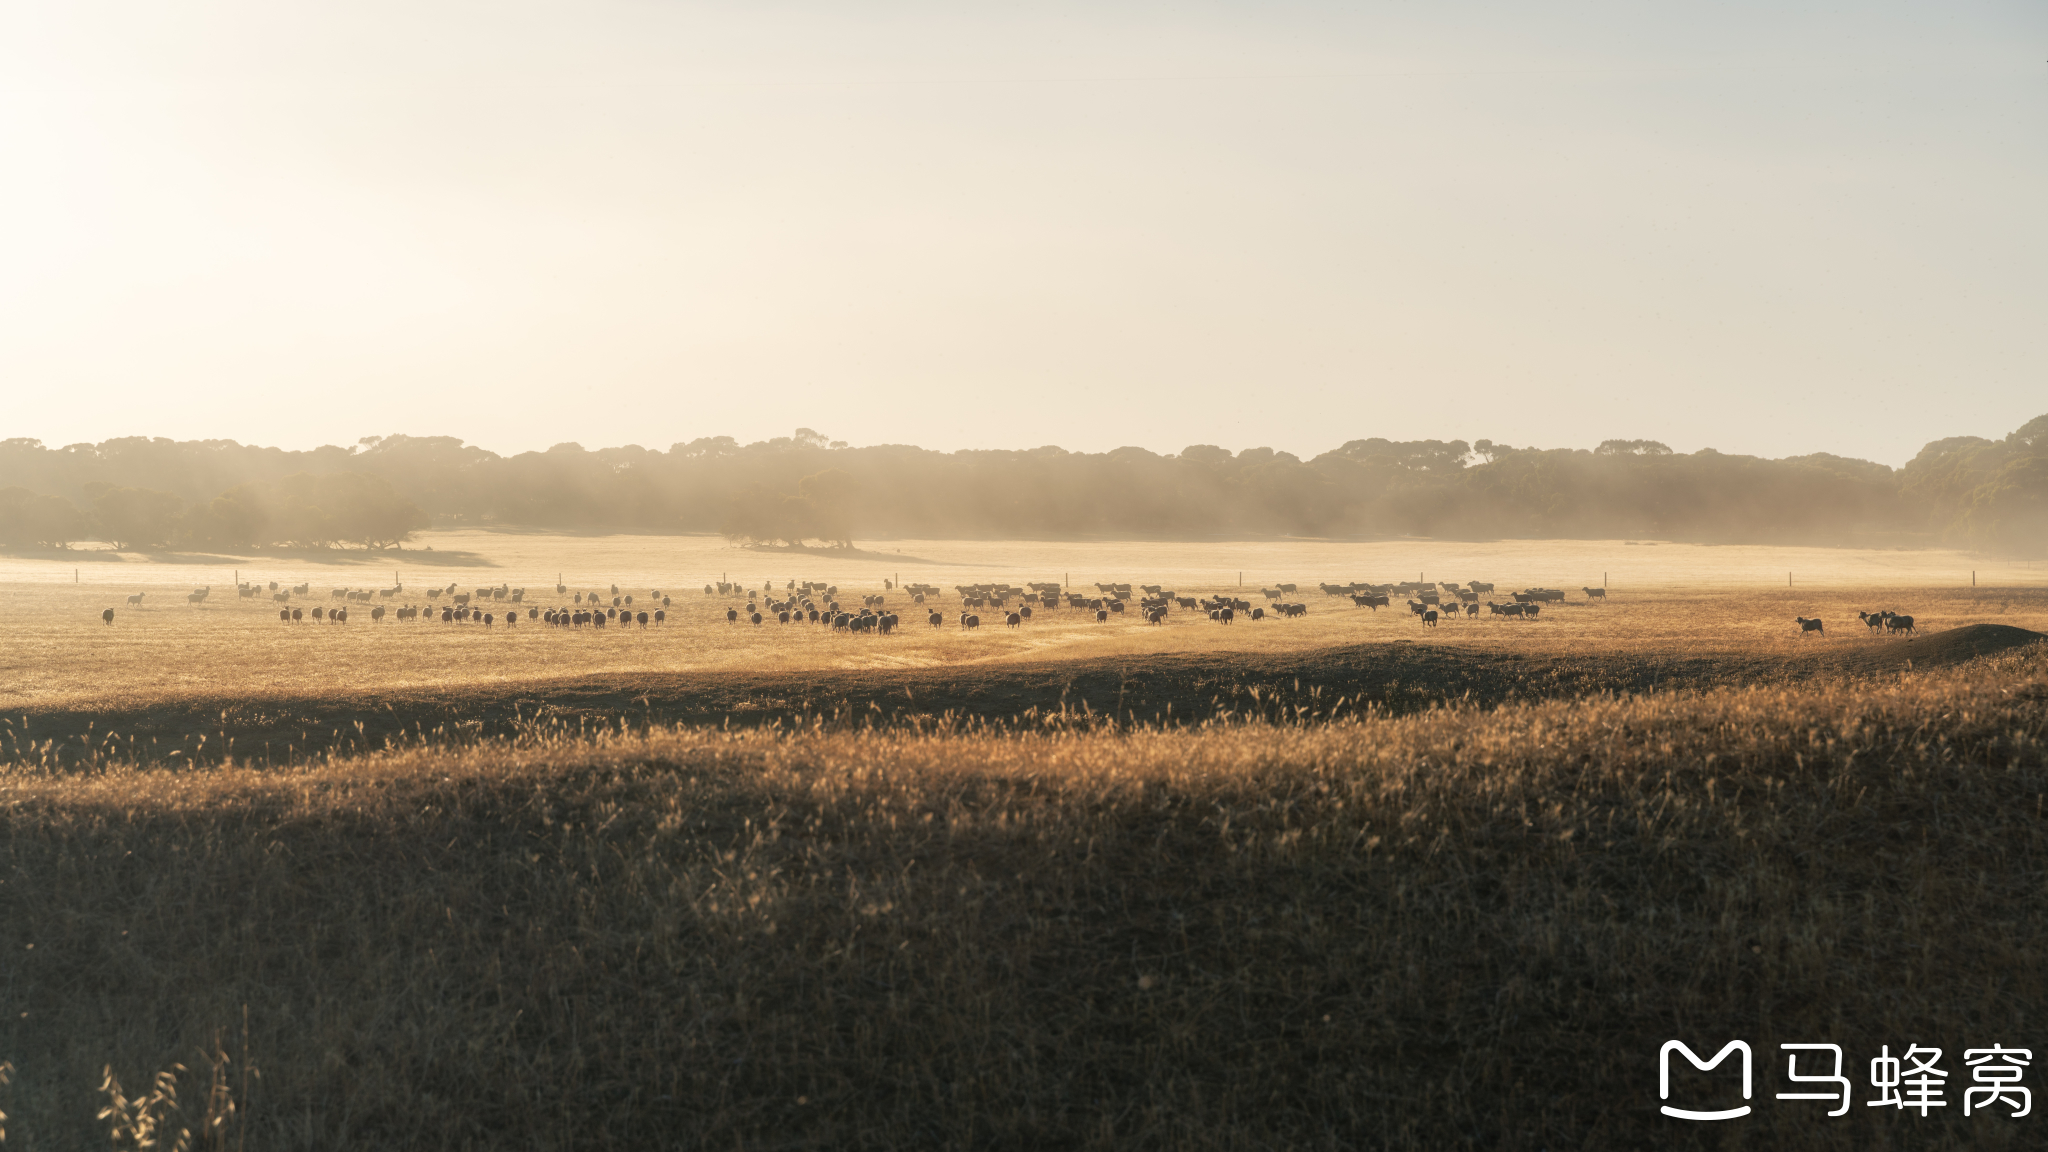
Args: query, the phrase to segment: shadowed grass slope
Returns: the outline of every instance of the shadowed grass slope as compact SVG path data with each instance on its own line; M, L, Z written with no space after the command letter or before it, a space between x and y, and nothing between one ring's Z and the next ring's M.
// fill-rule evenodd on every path
M977 664L942 668L613 674L451 687L368 689L347 693L163 694L117 697L103 704L50 706L0 715L0 759L78 763L103 759L200 762L232 757L277 764L332 750L361 751L414 740L442 744L513 734L538 721L590 728L684 724L723 726L903 725L952 727L975 720L1033 727L1095 724L1175 726L1217 719L1324 720L1361 711L1413 712L1455 701L1484 704L1516 699L1647 693L1719 686L1794 684L1818 675L1936 668L2039 641L2042 634L2001 624L1975 624L1871 649L1682 653L1612 650L1591 654L1549 654L1397 641L1271 653L1217 652Z
M2027 1124L1949 1109L1927 1120L1859 1106L1840 1122L1771 1098L1778 1042L1836 1041L1859 1061L1886 1045L2033 1047L2048 1004L2047 650L2038 645L1946 670L1780 686L1452 707L1304 725L1226 722L1172 731L574 731L541 723L509 739L326 758L287 769L10 768L0 778L0 1055L19 1069L0 1106L26 1147L85 1146L101 1064L135 1080L201 1046L247 1004L263 1078L251 1103L252 1142L268 1148L788 1147L1196 1148L2019 1147ZM1688 1126L1657 1116L1655 1053L1667 1038L1714 1046L1741 1036L1759 1052L1759 1111L1738 1123Z

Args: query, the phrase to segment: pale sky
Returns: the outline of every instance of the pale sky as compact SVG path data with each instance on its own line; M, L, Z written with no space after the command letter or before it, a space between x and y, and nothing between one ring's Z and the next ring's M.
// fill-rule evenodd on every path
M1898 464L1939 435L2000 435L2048 409L2048 4L2029 2L976 4L381 2L0 3L0 433L58 444L140 434L305 447L394 432L457 436L496 451L785 435L801 424L846 441L955 448L1269 446L1307 456L1368 435L1587 447L1614 436L1774 456L1823 450Z

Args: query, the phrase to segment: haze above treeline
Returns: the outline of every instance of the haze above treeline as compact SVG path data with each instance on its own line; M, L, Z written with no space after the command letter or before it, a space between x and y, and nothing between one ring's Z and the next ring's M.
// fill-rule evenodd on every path
M425 527L546 527L588 532L720 532L741 543L846 547L864 538L1244 538L1248 537L1639 538L1728 543L1953 545L2029 554L2048 548L2048 414L1999 437L1960 436L1930 442L1902 469L1823 453L1772 459L1703 450L1682 455L1653 440L1608 440L1594 450L1534 448L1481 441L1356 439L1310 460L1270 449L1193 445L1170 455L1129 447L1092 455L1053 448L940 452L904 445L850 446L809 429L743 446L727 436L702 437L661 451L633 445L591 450L574 443L505 457L450 437L368 436L354 445L290 451L224 441L133 437L50 448L33 439L0 440L0 547L55 550L100 542L126 550L399 547Z

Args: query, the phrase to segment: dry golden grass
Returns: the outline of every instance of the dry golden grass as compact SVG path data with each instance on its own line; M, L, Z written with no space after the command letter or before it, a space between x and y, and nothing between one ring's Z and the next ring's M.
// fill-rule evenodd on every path
M0 561L0 710L132 702L156 695L348 694L420 686L503 685L588 674L915 668L989 662L1223 651L1278 652L1393 639L1512 652L1599 654L1612 651L1710 653L1797 650L1796 614L1824 618L1834 646L1872 643L1854 612L1888 606L1914 615L1928 631L1987 621L2048 631L2048 572L1985 570L1983 587L1968 587L1970 559L1952 553L1629 545L1619 542L1514 542L1491 544L1008 544L949 541L904 543L904 550L945 560L923 565L751 554L698 538L572 538L476 532L436 535L437 553L347 554L326 564L268 559L187 565L144 563L82 565L87 583L69 584L73 566L56 561ZM941 597L950 624L935 631L897 594L905 628L891 638L838 636L815 626L727 626L723 612L735 602L701 592L720 575L838 580L842 601L881 591L886 576L937 584L1060 579L1166 583L1186 595L1238 590L1235 573L1255 561L1242 594L1259 603L1260 584L1296 582L1309 617L1216 626L1197 614L1177 612L1164 627L1149 627L1130 614L1099 625L1085 612L1043 609L1022 629L959 630L957 597ZM371 624L362 604L346 626L281 625L269 600L237 600L230 563L241 563L243 579L314 584L302 607L330 606L329 588L389 586L397 562L408 589L508 584L529 589L531 607L570 602L552 591L559 571L576 591L667 592L674 602L665 627L564 633L527 621L512 629L421 622ZM1571 589L1573 599L1528 626L1481 618L1426 631L1400 607L1373 613L1316 592L1317 579L1412 580L1418 573L1495 581L1503 590L1541 584ZM1589 605L1577 589L1607 572L1615 578L1611 601ZM202 605L185 604L184 592L210 582L216 593ZM1783 588L1784 569L1804 571L1793 590ZM433 557L459 555L465 566L440 566ZM142 608L129 609L126 596L146 592ZM106 607L117 612L112 628L98 621ZM377 604L425 601L416 594Z
M1771 1103L1779 1041L1836 1041L1856 1064L1889 1045L2026 1046L2046 1004L2048 651L2037 646L1948 670L1777 687L1456 707L1297 726L1225 723L1169 732L654 729L579 735L537 724L511 740L323 759L294 768L0 770L0 1057L18 1066L0 1104L23 1147L97 1144L92 1087L106 1062L134 1082L203 1048L247 1006L261 1079L245 1116L262 1148L895 1147L1097 1148L2022 1147L2030 1121L1861 1108L1834 1122L1810 1106ZM1745 1122L1687 1126L1656 1116L1656 1048L1674 1037L1702 1046L1738 1036L1759 1051L1759 1110Z

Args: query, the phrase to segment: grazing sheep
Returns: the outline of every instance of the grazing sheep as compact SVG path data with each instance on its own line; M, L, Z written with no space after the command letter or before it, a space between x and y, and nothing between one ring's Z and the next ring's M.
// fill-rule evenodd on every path
M1221 623L1228 625L1232 623L1234 618L1235 607L1225 607L1220 610L1220 617Z
M757 627L763 622L763 617L760 612L756 611L750 614L750 620L753 625Z
M1884 613L1885 627L1888 632L1915 632L1914 617L1899 615L1893 612L1888 611Z
M1424 626L1433 628L1437 626L1439 618L1439 612L1435 609L1431 609L1421 614L1421 621Z
M1607 590L1603 588L1584 587L1584 591L1589 599L1605 599L1607 596Z
M1858 616L1874 634L1883 627L1885 620L1883 612L1870 613L1858 611Z
M111 626L114 616L114 610L108 607L101 615L103 620L106 625Z
M1255 620L1263 619L1266 615L1266 611L1264 607L1254 607L1250 613L1250 619Z
M1802 640L1807 633L1820 633L1824 638L1824 631L1823 622L1819 619L1809 619L1802 616L1795 618L1800 627Z
M1013 628L1021 626L1022 618L1017 612L1009 612L1005 617L1006 626Z
M962 625L966 628L971 629L979 628L980 622L979 615L969 614L963 617Z
M133 607L138 607L147 593L136 593L138 594L129 595L126 599L128 606Z

